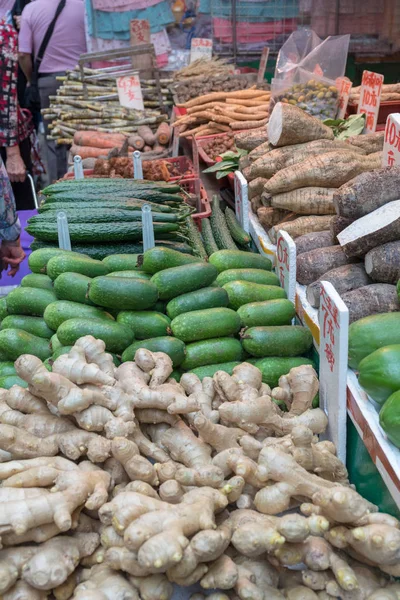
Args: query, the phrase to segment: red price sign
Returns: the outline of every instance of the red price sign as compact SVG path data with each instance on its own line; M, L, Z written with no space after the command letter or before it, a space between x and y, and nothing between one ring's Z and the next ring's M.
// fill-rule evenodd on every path
M351 80L346 77L341 77L336 79L336 86L339 92L339 108L337 118L342 120L345 116L349 99L350 94L351 92L352 84Z
M278 235L276 251L277 263L276 270L279 277L282 288L286 291L287 298L293 302L295 298L296 284L296 247L291 237L285 231L279 231Z
M382 163L384 167L389 166L400 166L400 113L393 113L388 116L386 124Z
M213 44L212 39L202 38L192 38L191 46L191 50L190 61L191 63L198 59L204 58L205 59L212 59L212 54Z
M364 132L367 133L371 133L375 132L376 128L379 110L382 87L384 79L384 75L364 70L363 74L360 95L360 99L358 107L358 114L364 113L366 117Z
M117 78L117 86L120 104L124 107L140 110L144 110L143 98L142 93L139 76L137 75L130 75Z
M347 357L348 351L348 330L349 314L346 306L332 285L328 282L322 282L321 290L319 316L320 334L320 406L327 414L329 418L327 437L335 443L340 458L345 460L346 450L346 414Z

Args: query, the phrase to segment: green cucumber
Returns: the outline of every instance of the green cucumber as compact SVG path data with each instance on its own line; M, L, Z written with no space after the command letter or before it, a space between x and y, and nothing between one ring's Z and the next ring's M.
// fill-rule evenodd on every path
M236 311L239 316L243 327L266 326L271 326L290 325L296 313L294 304L290 301L286 299L275 299L262 302L254 302L243 305Z
M169 300L175 297L210 285L215 279L218 273L216 269L210 263L198 262L197 263L189 264L166 269L158 272L150 279L155 284L158 290L159 298L163 300Z
M349 347L348 354L349 366L354 369L357 369L361 360L379 348L390 345L396 344L400 344L400 312L393 312L373 315L363 318L351 324L349 328Z
M163 301L159 300L148 310L161 313L166 314L166 309L167 303Z
M117 317L117 322L122 325L130 327L133 331L136 339L141 340L168 335L168 331L171 323L171 320L164 314L153 311L120 311Z
M265 326L253 327L243 330L241 337L244 350L253 356L258 357L276 356L287 357L298 356L306 352L312 347L313 339L311 332L308 328L301 326L292 326Z
M197 257L185 254L169 248L155 246L138 257L138 264L145 272L153 275L163 270L194 263L198 263L202 260Z
M272 388L277 387L278 386L280 377L289 373L291 369L303 365L312 365L315 369L315 365L312 360L302 357L267 357L251 362L255 366L261 371L263 382L267 384Z
M66 346L72 346L82 336L90 335L105 342L107 351L120 354L134 341L134 335L131 329L114 321L103 319L77 318L72 318L63 322L57 329L57 336L61 343Z
M400 344L395 345L391 345L380 348L364 358L359 364L359 382L361 386L373 400L380 404L384 403L391 394L400 389Z
M19 287L10 292L7 297L7 309L9 314L24 315L37 316L42 317L47 306L57 300L57 298L54 291L43 289L23 287Z
M13 362L9 361L1 361L0 364L0 377L2 377L6 375L9 375L16 374L16 370Z
M108 274L109 270L108 267L101 261L96 260L82 256L61 254L50 259L47 265L47 273L52 280L55 280L61 273L68 272L80 273L89 277L95 277Z
M240 361L243 356L243 351L241 343L236 339L228 337L223 337L206 340L197 341L186 345L186 356L181 366L182 369L189 370L202 366L215 364L219 362L223 362Z
M158 298L158 294L157 287L150 281L142 279L134 279L123 277L105 277L95 277L89 288L89 297L92 302L99 306L114 308L120 310L144 310L153 306Z
M143 253L143 247L142 243L123 243L110 243L84 244L72 243L73 252L98 260L103 260L109 256L120 255L124 253L135 254ZM187 243L174 241L155 239L155 245L166 247L187 254L193 255L193 249ZM30 246L32 250L53 248L55 244L34 240Z
M184 360L186 352L185 345L182 341L170 336L163 336L132 343L123 353L122 356L122 362L133 361L136 351L141 348L145 348L153 352L163 352L171 358L174 368L178 367Z
M0 297L0 322L9 314L7 308L7 301L6 297L2 297L1 299Z
M388 439L398 448L400 448L400 389L392 394L390 396L386 401L380 411L379 418L380 425L387 435Z
M22 388L26 388L28 387L28 383L21 378L16 374L9 374L0 377L0 388L5 389L10 389L12 386L17 385Z
M238 333L241 324L240 319L236 312L228 308L211 308L209 309L193 311L181 314L174 318L171 324L171 329L174 336L179 339L185 342L191 342L219 337L226 337Z
M48 263L51 258L57 255L66 254L72 255L76 255L79 253L64 250L58 247L55 247L54 244L52 246L35 250L29 255L28 262L29 267L33 273L46 273L46 268Z
M71 351L72 347L73 346L60 346L54 351L53 349L53 353L51 358L52 360L56 360L59 356L66 354L67 354Z
M263 269L229 269L219 274L216 281L221 287L231 281L246 281L266 285L280 286L280 282L278 276L270 271Z
M143 272L137 271L130 271L127 270L123 271L117 271L107 274L107 277L120 277L141 279L150 280L151 276L148 274Z
M87 296L90 282L92 282L92 278L79 273L66 272L61 274L54 280L54 290L58 299L76 302L83 304L94 305Z
M60 325L65 321L74 318L81 318L105 320L109 321L114 321L113 317L108 313L97 307L84 305L76 302L60 300L48 305L44 313L44 320L49 327L55 331L57 331ZM63 345L70 345L68 344L63 344L61 340L58 341Z
M225 217L227 226L232 237L235 242L242 246L246 246L250 243L251 239L249 234L242 228L239 222L236 217L235 212L231 208L227 207L225 210Z
M48 276L44 274L39 274L33 273L25 276L21 281L21 287L30 287L44 289L48 289L53 290L53 284L52 280Z
M217 371L222 371L226 372L230 375L232 375L234 367L242 363L239 361L233 361L229 362L215 364L194 368L189 372L196 374L201 381L205 377L213 377Z
M225 217L219 205L219 197L214 194L212 201L212 212L210 218L210 222L213 235L219 249L228 249L235 250L237 247L231 235L227 225Z
M140 255L138 254L114 254L103 259L103 261L108 268L110 272L121 271L125 271L140 270L140 267L137 266L138 259Z
M220 287L210 286L178 296L168 302L166 309L168 316L172 319L183 313L187 313L193 311L211 308L222 307L228 307L229 299L227 291Z
M219 250L211 255L209 258L209 262L215 266L220 273L229 269L257 269L272 270L272 262L268 258L255 253L237 250Z
M58 349L62 347L62 345L58 339L56 334L55 334L51 337L50 342L51 348L53 352L53 353Z
M11 329L20 329L42 338L49 339L54 335L54 330L50 329L43 318L39 317L19 315L8 315L1 323L0 330Z
M0 331L0 351L6 355L10 361L14 361L23 354L31 354L43 360L51 356L50 341L44 339L22 330L18 329L7 329Z
M204 245L203 240L199 231L192 217L190 216L185 220L187 231L187 236L191 244L194 249L196 255L203 260L208 260L208 255Z
M210 222L208 218L204 218L206 219L202 219L201 224L202 237L203 239L205 248L208 255L209 256L218 251L218 247L213 235Z
M266 285L245 281L230 281L222 287L227 291L229 299L229 307L235 310L248 303L266 301L276 299L286 298L286 294L283 288L273 285Z

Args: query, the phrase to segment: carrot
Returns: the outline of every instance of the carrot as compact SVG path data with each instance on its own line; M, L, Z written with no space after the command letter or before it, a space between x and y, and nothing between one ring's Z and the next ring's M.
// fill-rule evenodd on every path
M143 138L145 145L149 146L153 146L155 144L156 140L155 134L152 131L149 126L145 125L143 125L138 127L138 131L137 132L139 136Z
M259 128L263 125L267 125L269 118L264 118L266 119L260 120L247 121L231 122L229 123L231 127L233 130L237 130L254 129Z
M271 197L270 202L271 206L296 212L301 215L318 215L335 214L335 210L333 202L333 195L335 191L333 188L313 187L304 187L288 192L281 193ZM257 181L262 178L258 178L253 181Z
M74 135L74 144L81 146L85 146L101 148L111 148L118 147L122 146L125 141L126 137L125 135L116 133L117 134L112 134L100 133L96 131L77 131Z
M129 145L133 147L136 150L141 150L143 149L145 145L145 141L144 140L141 136L137 134L133 134L128 138L129 142Z
M285 231L294 238L304 234L316 231L323 231L329 229L331 216L327 216L307 216L299 217L293 221L284 224L280 223L280 224L271 228L268 233L271 240L275 243L277 239L278 231L281 229Z
M145 145L143 149L143 151L144 153L149 152L153 151L152 150L152 147L148 145Z
M160 123L156 132L156 139L158 143L165 146L169 143L171 136L171 129L168 123L164 122L163 122L161 123Z
M73 144L71 148L72 157L78 155L83 159L88 158L107 157L107 149L89 146L82 146Z
M318 139L334 139L333 130L325 125L318 119L309 115L301 109L290 104L278 102L275 106L271 114L268 126L268 136L271 144L277 147L301 143Z

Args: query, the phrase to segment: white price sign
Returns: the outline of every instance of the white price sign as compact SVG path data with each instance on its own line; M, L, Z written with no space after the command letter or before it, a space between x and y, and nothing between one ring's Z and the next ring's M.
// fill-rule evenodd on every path
M381 92L384 79L384 76L381 74L364 70L363 73L357 114L361 113L365 114L365 124L364 133L372 133L376 131L377 122L380 105Z
M345 116L349 99L350 94L351 92L352 84L351 80L346 77L341 77L336 79L336 86L339 92L339 107L337 117L337 119L343 119Z
M139 76L137 75L130 75L128 76L124 76L117 78L117 86L120 105L126 108L141 110L144 110L143 98Z
M347 384L348 341L349 315L348 309L331 283L322 281L319 314L320 336L320 406L325 412L329 418L328 428L326 432L326 437L335 443L338 457L346 463L346 434L347 400L346 392Z
M393 113L388 116L386 124L385 133L383 152L382 163L383 167L392 166L400 166L400 113Z
M276 269L282 287L285 291L289 300L293 302L295 301L296 287L296 247L294 241L286 231L279 231L277 240L276 253L277 264Z
M191 44L191 48L190 61L192 63L196 60L204 58L205 59L212 59L212 54L213 44L212 39L202 38L192 38Z
M257 84L260 84L259 85L263 83L269 54L269 48L267 45L263 50L261 57L258 73L257 78Z
M235 171L234 178L235 206L235 211L236 217L239 222L245 231L248 233L250 225L249 220L249 212L248 189L248 184L243 174L239 171Z

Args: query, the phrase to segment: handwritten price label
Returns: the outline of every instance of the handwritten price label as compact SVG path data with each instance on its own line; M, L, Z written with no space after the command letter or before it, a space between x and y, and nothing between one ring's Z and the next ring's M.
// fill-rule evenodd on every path
M393 113L388 116L386 124L382 163L384 167L389 166L400 166L400 113Z
M263 50L261 57L258 73L257 78L257 84L260 84L259 85L263 83L269 54L269 48L267 45Z
M341 77L336 79L336 86L339 92L339 108L337 118L342 120L345 116L349 99L350 94L351 92L352 84L351 80L346 77Z
M143 44L148 44L150 39L150 23L145 19L132 19L130 25L131 23L131 35L132 45Z
M375 133L380 105L381 94L384 77L383 75L365 70L363 73L361 86L360 97L357 114L366 114L366 120L364 133Z
M249 212L248 189L248 184L242 173L239 171L235 171L234 178L235 206L235 211L236 217L239 222L245 231L248 233L250 225L249 220Z
M346 455L346 418L347 413L346 402L347 367L349 314L346 306L330 282L322 282L319 313L320 337L320 406L327 414L329 418L329 425L325 436L334 442L340 459L345 461Z
M277 265L276 269L282 287L285 291L288 299L294 302L296 289L296 247L292 238L284 231L279 231L278 233L276 253L277 259Z
M202 38L193 38L191 44L191 48L190 61L191 63L198 59L212 59L212 54L213 44L212 39Z
M117 86L120 105L126 108L141 110L144 110L143 98L139 76L137 75L130 75L117 78Z

